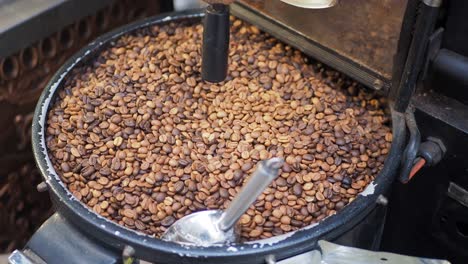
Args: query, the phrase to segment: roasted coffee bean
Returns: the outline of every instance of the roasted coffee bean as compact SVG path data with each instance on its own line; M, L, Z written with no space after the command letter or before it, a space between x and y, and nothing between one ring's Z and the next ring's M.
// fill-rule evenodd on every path
M187 25L169 24L139 31L134 34L122 36L104 50L92 64L79 66L68 76L51 106L47 121L47 147L54 167L71 193L97 213L126 226L157 237L178 219L193 212L208 209L224 209L247 181L260 160L282 156L286 161L279 176L263 193L240 220L243 241L279 235L317 222L341 209L369 184L381 169L392 139L387 117L380 107L384 101L367 94L352 81L322 66L304 64L306 56L239 20L234 20L231 35L229 77L221 83L206 83L200 77L202 32L201 24Z
M169 216L165 217L161 222L161 225L165 227L169 227L170 226L175 222L175 218L171 216Z
M293 185L293 194L299 197L300 197L302 193L302 189L303 189L301 184L299 183L297 183Z
M85 167L83 170L82 168L81 174L82 176L87 178L92 175L95 171L94 167L90 166Z
M180 192L182 191L184 187L184 183L181 181L179 181L174 184L174 188L175 192L179 193Z
M342 181L343 185L345 185L349 187L349 185L350 187L352 183L352 179L348 176L346 177L344 177Z

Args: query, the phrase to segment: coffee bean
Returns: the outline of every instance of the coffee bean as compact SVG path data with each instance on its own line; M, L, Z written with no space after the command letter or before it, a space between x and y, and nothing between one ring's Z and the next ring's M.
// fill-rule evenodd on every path
M108 184L109 183L109 179L104 177L102 177L98 179L97 182L102 185L104 186Z
M280 211L282 210L276 209L274 211L273 209L272 215L277 218L279 219L279 217L280 219L283 213Z
M281 177L280 177L275 180L277 181L275 181L278 186L282 187L287 185L287 183L285 179Z
M182 191L184 187L184 183L181 181L179 181L174 184L174 189L176 193L178 193Z
M118 147L119 146L123 143L123 138L119 136L120 137L116 137L113 142L114 145Z
M344 145L345 143L345 142L344 138L337 138L336 140L336 144L340 146Z
M87 178L92 175L95 171L94 167L90 166L88 166L84 168L81 172L81 174L82 176Z
M298 183L297 183L293 185L293 191L294 195L298 196L300 197L302 193L302 185Z
M246 172L250 170L253 166L253 164L249 162L245 163L244 163L241 168L242 168L242 171Z
M285 225L289 225L291 222L291 221L290 217L285 215L286 216L283 216L281 217L280 222Z
M171 216L169 216L165 217L161 222L161 225L165 227L169 227L170 226L175 222L175 218Z
M123 215L129 218L135 218L136 216L136 212L134 210L130 209L125 209L122 211L122 215Z
M142 231L146 229L147 227L142 221L138 220L137 219L134 223L135 227L139 230Z
M190 163L190 161L186 159L179 159L178 162L181 167L185 167L189 165Z
M204 82L200 75L202 28L200 24L168 24L147 29L117 39L91 63L80 66L68 76L51 105L47 120L47 145L53 166L71 193L95 212L122 225L158 237L179 218L196 211L211 209L224 209L247 181L259 161L274 157L283 157L286 161L281 170L281 174L258 198L240 220L242 240L251 240L283 234L317 222L343 208L372 181L381 169L392 140L391 130L385 124L389 121L378 101L350 80L322 66L305 64L305 56L240 20L235 20L231 30L230 65L226 81L219 83Z
M250 237L255 238L259 237L262 233L262 230L256 229L255 229L251 231L250 232L248 235Z
M293 219L291 221L291 225L295 227L302 227L303 223L300 221Z
M345 177L342 182L344 185L349 186L352 184L352 179L349 177Z
M70 168L67 162L63 162L61 165L61 170L66 173L67 172L71 171L70 170Z
M161 193L157 193L155 199L156 201L160 203L163 202L166 196L164 193L160 192Z
M73 147L70 149L70 153L75 157L81 157L81 155L77 148Z
M242 225L246 225L250 223L251 223L251 217L249 215L245 214L244 215L243 214L239 220L239 223Z

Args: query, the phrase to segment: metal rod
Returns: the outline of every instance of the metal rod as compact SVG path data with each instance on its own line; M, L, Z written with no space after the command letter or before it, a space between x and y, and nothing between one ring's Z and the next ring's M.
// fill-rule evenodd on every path
M231 229L236 224L238 220L247 210L251 205L264 190L279 174L279 169L283 164L284 162L282 158L274 158L260 162L259 165L250 179L243 188L239 194L237 194L235 198L224 213L222 214L218 223L219 228L224 231Z
M437 20L439 9L440 8L428 5L423 1L424 5L421 5L421 9L416 22L415 31L411 43L400 84L397 88L396 95L394 99L395 103L395 110L399 112L405 112L410 102L415 89L419 74L423 68L424 56L425 56L427 43L430 36L434 29L436 20Z
M227 75L228 61L229 35L229 31L230 27L229 22L229 6L222 4L214 4L207 7L206 11L206 15L204 19L203 45L202 50L202 79L206 81L215 83L224 81Z

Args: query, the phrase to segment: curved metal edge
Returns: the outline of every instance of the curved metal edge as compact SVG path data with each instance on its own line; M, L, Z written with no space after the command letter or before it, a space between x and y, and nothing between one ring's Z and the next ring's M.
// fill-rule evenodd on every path
M427 5L427 6L434 7L440 7L442 4L442 0L423 0L423 3Z
M121 36L145 27L187 19L202 19L203 13L199 10L163 14L133 23L119 28L98 38L87 46L82 49L66 62L51 79L42 94L37 104L32 127L32 144L36 163L50 188L50 192L58 211L68 220L77 226L82 231L118 250L122 250L127 245L132 246L136 251L135 256L141 259L153 261L175 262L179 263L184 259L190 262L214 263L220 261L227 263L244 263L263 262L266 255L273 254L280 260L315 248L318 239L333 239L349 229L356 223L363 219L375 206L375 201L379 195L388 189L395 176L395 172L401 157L401 141L397 135L401 135L400 130L399 119L394 117L394 140L384 166L374 182L376 187L373 193L366 196L359 195L353 202L341 210L338 214L325 218L318 226L306 228L287 235L284 239L269 243L258 242L219 247L201 247L185 246L152 238L151 236L141 234L104 219L93 212L86 206L77 200L68 199L69 193L64 186L47 171L46 157L40 147L41 138L40 134L44 129L44 123L39 125L41 108L50 93L51 85L56 84L61 85L66 75L71 71L70 67L77 59L82 58L80 63L85 62L91 58L104 47ZM228 250L232 248L236 250Z
M268 33L281 41L288 43L305 54L341 72L354 79L360 83L370 88L381 91L385 94L389 92L391 80L379 73L372 70L349 59L342 57L334 51L312 41L302 34L295 32L286 25L273 20L269 17L265 17L261 15L255 10L250 8L242 2L238 2L231 5L231 13L236 16L259 27L263 31Z

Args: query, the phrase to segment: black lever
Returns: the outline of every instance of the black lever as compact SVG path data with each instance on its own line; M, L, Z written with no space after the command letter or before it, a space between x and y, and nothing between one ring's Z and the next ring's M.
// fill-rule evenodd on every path
M204 20L203 47L202 48L202 79L206 81L215 83L224 81L227 75L229 39L229 6L222 4L211 4L206 9L206 14Z

